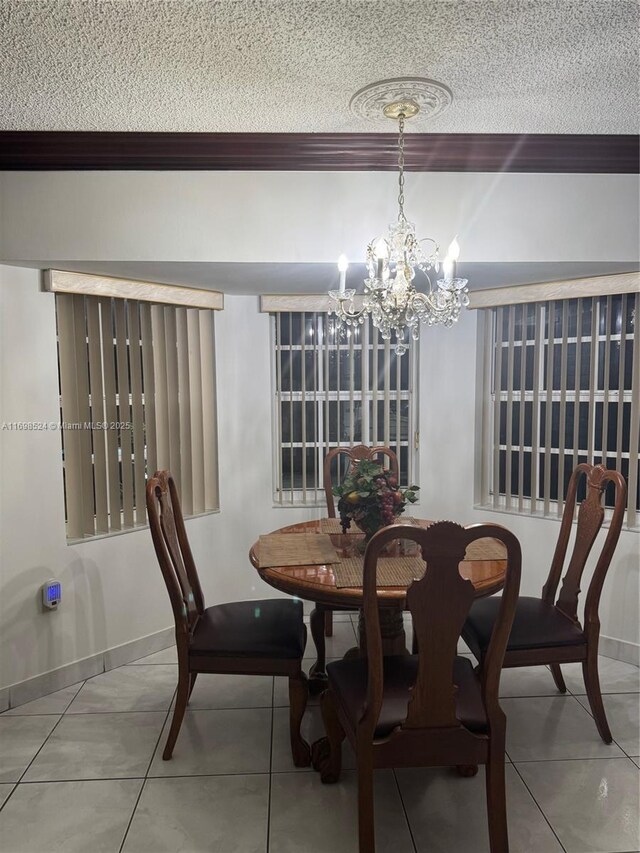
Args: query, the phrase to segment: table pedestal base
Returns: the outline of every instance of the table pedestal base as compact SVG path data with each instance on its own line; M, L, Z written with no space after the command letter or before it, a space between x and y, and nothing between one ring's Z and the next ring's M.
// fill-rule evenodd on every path
M309 670L308 680L309 694L312 696L317 696L327 688L327 677L325 669L326 663L326 657L325 634L324 630L326 609L322 605L317 605L310 615L310 626L312 638L316 649L316 661Z
M402 607L379 607L379 616L383 656L403 655L407 653L405 632ZM360 609L358 626L359 648L361 656L366 656L366 626L363 609Z
M327 688L326 661L326 642L324 629L326 608L319 604L312 612L310 618L311 633L316 650L316 661L312 666L309 672L309 692L314 697ZM394 607L386 606L379 609L383 654L386 656L407 654L402 607ZM359 645L347 651L344 657L349 658L360 656L366 656L366 633L364 616L361 608L359 614L358 633Z

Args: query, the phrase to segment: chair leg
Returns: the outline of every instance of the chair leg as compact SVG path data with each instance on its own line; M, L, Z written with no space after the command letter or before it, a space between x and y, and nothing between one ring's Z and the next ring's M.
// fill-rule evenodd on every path
M486 790L488 823L491 853L509 853L506 806L504 737L500 738L492 734L488 760L486 766Z
M305 674L301 671L297 676L289 678L290 729L290 738L293 761L296 767L305 767L311 765L311 756L309 744L301 737L301 724L308 698L308 682Z
M326 784L336 783L339 779L341 774L342 742L345 738L345 734L337 714L331 690L326 689L321 696L321 710L326 733L326 737L313 744L313 767L321 773L321 781Z
M163 760L170 760L179 733L186 709L188 701L190 689L190 673L185 669L180 668L177 692L174 710L170 729L166 744L163 753Z
M358 754L357 763L358 791L358 818L359 840L359 853L375 853L374 799L373 794L373 762L370 750L357 750Z
M196 672L191 672L190 675L189 692L188 696L188 700L189 700L196 682L197 677L198 673Z
M551 663L550 666L551 672L556 686L559 692L566 693L567 689L562 673L560 665L557 663Z
M326 610L324 616L324 631L326 637L333 637L333 610Z
M589 648L587 660L582 662L582 669L587 695L592 713L594 717L598 731L603 741L609 745L612 741L612 735L607 720L604 708L599 680L597 654L597 650L593 654Z

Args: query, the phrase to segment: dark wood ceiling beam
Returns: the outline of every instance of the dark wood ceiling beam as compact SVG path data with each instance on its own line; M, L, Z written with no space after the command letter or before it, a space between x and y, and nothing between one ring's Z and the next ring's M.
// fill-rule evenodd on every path
M396 168L396 136L392 134L266 134L71 132L0 131L0 170L274 170L331 171L392 170ZM639 172L640 148L638 135L409 134L406 140L406 169L413 171L578 173L611 173L634 174Z

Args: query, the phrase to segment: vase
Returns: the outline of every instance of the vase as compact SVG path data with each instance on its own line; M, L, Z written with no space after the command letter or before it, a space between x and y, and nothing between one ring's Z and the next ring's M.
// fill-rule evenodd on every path
M375 533L387 525L367 525L365 520L356 521L356 520L352 518L352 523L356 525L364 534L364 539L358 542L356 546L359 553L363 554L369 542ZM381 555L388 555L395 552L395 542L388 542L380 552ZM398 517L394 515L394 523Z
M363 520L357 521L353 519L353 523L364 533L365 537L365 541L368 542L376 532L381 529L380 526L374 526L366 524Z

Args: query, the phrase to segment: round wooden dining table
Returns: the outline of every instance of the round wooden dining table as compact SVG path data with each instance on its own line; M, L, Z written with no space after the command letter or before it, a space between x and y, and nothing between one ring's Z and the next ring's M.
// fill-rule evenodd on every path
M326 687L324 617L327 610L360 610L359 631L359 646L346 654L353 655L362 653L365 647L364 621L362 615L363 587L337 587L333 564L260 567L258 541L250 548L250 561L264 581L277 590L316 603L309 620L317 658L309 673L310 689L315 694ZM405 608L407 587L386 586L378 588L379 613L384 655L406 654L406 639L403 616ZM461 562L459 569L462 576L472 582L478 598L492 594L503 588L507 559L474 559ZM350 556L362 549L363 535L349 532L328 534L339 556ZM321 533L328 520L302 522L280 528L272 534ZM432 522L417 519L414 523L427 527Z

